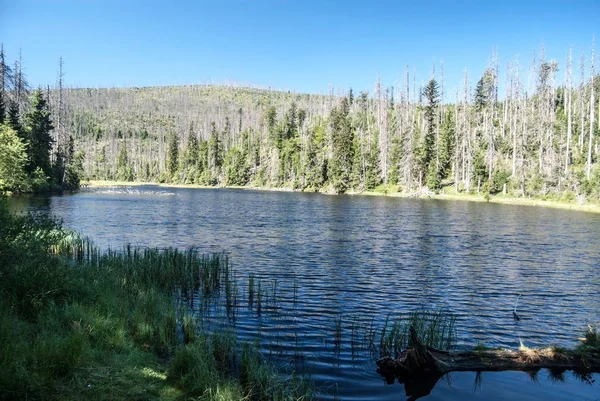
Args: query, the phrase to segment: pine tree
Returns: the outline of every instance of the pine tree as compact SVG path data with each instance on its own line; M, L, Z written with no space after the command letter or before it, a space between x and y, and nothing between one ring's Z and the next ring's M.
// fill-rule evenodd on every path
M51 132L54 127L50 117L50 113L47 101L39 88L34 94L31 102L32 110L26 114L26 122L29 144L29 162L28 171L33 172L38 166L48 176L52 176L52 171L50 161L50 153L53 141L51 136Z

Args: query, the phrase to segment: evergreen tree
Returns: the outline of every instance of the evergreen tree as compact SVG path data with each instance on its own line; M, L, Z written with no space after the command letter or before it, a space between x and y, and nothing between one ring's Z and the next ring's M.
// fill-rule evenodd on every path
M277 117L277 112L274 106L267 107L265 114L265 119L269 136L273 142L273 143L277 143L276 133Z
M320 187L319 176L320 178L320 173L318 164L317 159L317 146L316 141L315 128L309 129L308 134L306 140L306 155L304 168L305 182L305 187L311 187L314 189Z
M201 173L209 169L209 155L208 142L204 140L200 143L199 147L198 168L198 172Z
M32 110L26 114L26 121L29 144L29 162L28 171L33 172L38 166L48 176L52 176L52 171L50 161L50 153L53 141L50 133L54 127L50 117L50 113L47 102L39 88L34 94L31 102Z
M198 164L199 160L200 149L197 138L193 135L188 138L188 144L186 150L185 165L187 168L194 167Z
M27 141L27 139L22 125L20 121L19 109L17 102L11 101L9 105L8 113L7 114L5 120L8 126L12 128L16 133L23 141Z
M439 174L441 179L447 178L451 171L452 160L455 149L455 135L454 112L447 112L440 128L441 133L440 137L439 156Z
M336 192L343 193L349 189L352 170L352 164L354 156L354 132L349 115L349 105L348 98L342 98L340 106L332 110L330 116L332 155L331 164L331 178L333 186Z
M238 148L234 146L228 153L225 161L226 169L226 181L227 185L237 185L242 186L248 184L248 176L249 172L247 167L246 160L244 153Z
M118 154L117 161L117 179L123 181L133 181L133 175L132 170L129 164L127 146L125 142L123 142L123 145L120 150Z
M63 187L66 189L75 189L79 188L81 180L84 175L84 170L83 163L85 158L85 154L83 151L79 151L73 154L67 167L65 171L65 177L63 181Z
M484 72L482 76L479 80L476 86L474 103L477 111L480 111L486 107L489 103L493 101L494 85L495 78L494 73L491 69L487 68Z
M10 71L8 67L5 62L5 56L4 51L3 44L0 44L0 124L4 123L7 117L7 104L6 99L7 85L6 83L9 79L10 75Z
M435 137L437 126L437 117L439 101L439 89L436 80L432 78L428 83L423 90L423 96L425 97L426 103L424 110L424 116L427 126L424 141L422 147L422 156L421 161L424 169L426 169L433 158L434 151Z
M297 134L297 107L295 102L292 102L289 110L284 117L283 136L283 140L288 140L294 138Z
M440 188L441 180L437 164L434 158L434 153L435 139L437 127L437 119L439 100L439 89L436 80L432 78L427 84L423 90L423 95L427 104L424 107L424 115L427 126L421 152L421 165L422 171L427 171L427 186L431 189L436 190Z
M168 170L170 180L176 180L176 175L178 170L179 162L179 158L178 139L177 135L174 131L170 137L168 148L167 170Z
M223 152L221 139L219 137L219 132L217 131L215 122L211 122L211 134L208 145L210 157L210 166L214 179L219 176L222 164L223 164Z

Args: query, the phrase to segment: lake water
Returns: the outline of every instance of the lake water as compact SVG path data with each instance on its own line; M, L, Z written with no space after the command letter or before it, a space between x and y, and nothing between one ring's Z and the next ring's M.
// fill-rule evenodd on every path
M600 215L533 207L449 201L347 196L217 189L180 189L145 186L141 187L91 190L65 196L13 198L13 207L47 211L62 219L65 225L90 237L101 247L119 248L124 244L155 247L196 247L207 252L226 252L238 278L246 279L250 273L271 287L276 281L281 300L276 310L266 310L261 316L242 308L235 323L239 339L253 339L260 333L264 353L273 355L279 365L300 363L320 388L319 399L364 400L406 400L402 384L387 385L376 372L375 357L350 346L352 326L355 322L383 322L388 315L399 316L420 309L446 309L457 315L458 347L475 346L478 342L517 349L521 340L526 346L560 345L573 347L588 325L600 323ZM600 382L582 383L567 372L564 382L550 379L542 370L534 381L524 372L484 373L481 381L475 381L475 373L455 373L441 380L425 400L512 400L517 399L600 400ZM334 344L335 321L340 319L342 329L341 346ZM519 294L518 312L523 319L514 322L512 312Z

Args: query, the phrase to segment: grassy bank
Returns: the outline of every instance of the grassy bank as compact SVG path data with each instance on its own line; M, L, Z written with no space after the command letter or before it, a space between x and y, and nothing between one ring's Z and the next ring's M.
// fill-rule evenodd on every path
M526 198L500 194L496 195L477 194L467 193L457 193L452 186L446 187L439 193L398 192L398 186L386 186L382 185L374 190L348 194L355 196L384 196L404 198L433 199L458 201L485 202L512 205L531 206L596 213L600 213L600 203L594 202L586 202L581 204L576 201L563 200L547 198ZM157 185L162 187L183 188L219 188L221 187L194 185L196 184L161 184L137 182L109 181L87 181L84 186L91 188L96 188L120 186L130 186ZM296 190L286 187L260 187L238 186L230 186L226 188L271 191L282 192L292 192Z
M100 252L87 241L46 219L11 215L0 201L0 349L0 400L76 400L85 399L108 400L294 400L311 398L311 387L299 377L282 378L253 346L236 343L235 337L202 330L196 316L188 314L182 302L189 302L186 294L209 294L222 279L227 279L228 261L223 255L205 256L193 251L127 249L122 252Z

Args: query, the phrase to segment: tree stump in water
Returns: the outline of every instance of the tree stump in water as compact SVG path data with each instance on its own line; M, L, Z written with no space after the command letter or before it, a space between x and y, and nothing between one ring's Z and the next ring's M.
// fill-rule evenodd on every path
M439 379L446 374L455 371L503 371L510 370L531 372L544 368L555 371L562 371L571 370L584 373L600 372L600 352L592 351L588 354L583 354L570 350L560 350L556 348L534 349L522 349L518 351L502 350L479 350L456 352L450 352L434 349L424 345L418 336L415 329L411 326L409 330L410 341L408 349L401 354L399 358L395 359L387 357L377 361L378 373L385 377L390 385L396 379L405 385L406 394L413 400L429 394Z

